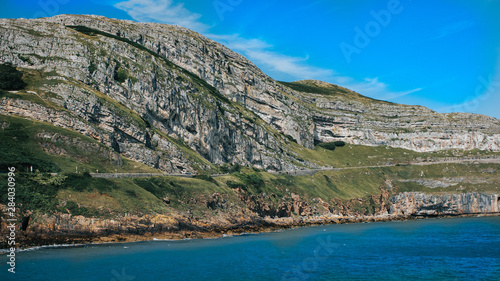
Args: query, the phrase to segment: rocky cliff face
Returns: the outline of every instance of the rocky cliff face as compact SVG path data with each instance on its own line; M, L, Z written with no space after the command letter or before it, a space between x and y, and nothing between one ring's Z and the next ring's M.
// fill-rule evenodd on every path
M294 170L293 156L288 156L280 146L286 139L252 112L229 100L197 76L173 64L161 55L140 47L136 41L120 40L113 34L100 35L76 31L64 25L80 23L74 21L80 17L60 17L65 20L64 24L52 22L58 18L36 21L35 28L29 20L2 20L0 32L1 43L0 52L1 60L21 66L36 81L32 87L33 93L49 103L39 103L29 100L6 98L1 99L1 113L21 115L76 130L101 141L126 157L169 172L192 172L193 161L179 147L185 145L213 164L227 163L249 165L272 170ZM102 19L82 17L100 24L123 23Z
M500 122L494 118L473 114L440 114L421 106L408 106L366 99L351 99L359 95L343 88L320 81L301 81L305 84L348 93L347 96L328 96L301 91L295 91L272 80L245 58L214 42L198 34L181 28L156 24L143 24L116 22L105 24L92 18L57 17L52 20L59 23L88 26L127 38L157 52L171 61L196 74L234 101L239 102L256 113L264 120L280 132L294 137L298 143L310 148L314 140L323 142L341 139L354 144L373 145L386 145L420 151L433 151L452 148L500 151Z
M390 213L396 215L427 216L450 215L471 214L492 213L496 213L500 212L500 195L496 194L469 193L442 195L427 195L423 193L409 192L405 192L391 198L391 202Z
M366 145L387 145L421 151L430 151L453 148L500 151L500 125L498 119L472 114L439 114L420 106L407 106L372 100L335 85L314 81L303 81L299 83L310 88L301 89L277 82L267 76L248 60L217 43L189 30L175 26L113 20L102 17L61 15L56 17L32 20L20 19L0 19L0 62L10 62L25 72L33 99L0 98L0 113L24 116L75 130L100 141L124 156L162 170L177 173L192 173L195 166L199 169L209 169L211 164L235 163L273 170L296 170L300 166L316 167L296 155L290 147L290 139L307 148L312 148L314 143L339 140ZM311 87L323 92L310 91Z
M315 127L314 136L317 141L326 142L340 140L355 144L368 145L385 145L413 150L421 152L435 151L447 149L477 149L491 151L500 151L500 124L498 119L482 115L463 113L440 114L421 106L413 106L397 104L369 99L346 89L319 81L300 81L295 84L308 86L313 91L321 88L322 94L309 93L304 101L315 109L313 116Z
M118 21L106 19L101 17L73 16L59 16L46 20L53 23L65 25L82 25L97 29L136 42L195 74L233 101L241 104L254 112L278 131L291 136L306 147L312 147L313 122L306 109L296 104L292 98L294 92L281 85L263 73L252 63L242 56L217 43L194 32L181 27L150 23L142 24L126 21Z

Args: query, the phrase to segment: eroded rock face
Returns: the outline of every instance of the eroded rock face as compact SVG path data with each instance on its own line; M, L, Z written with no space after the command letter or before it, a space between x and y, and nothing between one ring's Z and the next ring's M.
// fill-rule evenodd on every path
M369 99L349 90L320 81L308 80L299 82L304 85L318 87L330 90L334 98L317 94L310 94L307 102L314 105L318 110L312 115L316 126L314 134L315 140L324 142L342 140L353 144L370 145L385 145L413 150L421 152L435 151L447 149L478 149L492 151L500 151L500 121L495 118L482 115L466 113L456 113L440 114L422 106L404 105Z
M358 105L349 111L357 109L365 109L373 116L339 111L344 116L328 116L326 112L314 116L316 126L315 137L318 141L325 142L340 140L355 144L374 146L384 145L422 152L436 151L448 149L457 149L466 150L477 149L489 151L500 151L500 128L498 120L491 117L467 113L445 114L439 114L421 106L410 107L395 104L390 106L379 107L375 105ZM396 112L391 114L396 117L386 116L387 112ZM392 107L391 110L384 107Z
M71 129L101 142L116 152L128 158L155 168L171 173L194 173L191 162L180 149L157 134L149 130L142 129L117 118L114 113L110 113L112 121L96 122L94 118L94 123L84 119L72 112L50 108L25 100L4 98L0 100L0 114L11 115L13 114L32 118L41 121L48 122L60 127ZM78 142L78 139L66 139L62 140L51 135L44 134L40 136L42 140L46 138L59 142ZM121 166L123 160L111 152L105 151L115 159L115 164ZM64 152L51 151L49 145L44 145L42 141L42 146L47 152L55 154L63 155ZM155 149L147 148L148 140L156 143ZM92 119L89 115L87 119Z
M500 151L500 125L497 119L475 114L440 114L421 106L408 106L372 100L368 103L340 97L332 97L294 91L276 82L267 76L248 60L221 45L198 34L183 28L158 24L135 24L113 21L103 22L97 18L66 16L50 18L51 21L68 25L85 25L127 38L157 52L171 61L196 74L234 101L239 102L257 114L264 120L280 132L291 136L306 147L312 147L313 141L325 141L343 140L353 144L374 145L386 145L420 151L433 151L452 148ZM330 88L331 84L319 81L308 81L318 86ZM303 103L298 103L290 97L299 98ZM310 105L314 107L312 113Z
M65 16L37 21L33 30L33 22L28 20L0 20L0 57L2 62L10 62L23 68L32 75L39 75L40 84L34 93L60 107L56 108L28 101L4 98L0 100L2 114L14 114L52 123L58 126L74 129L104 143L123 155L139 162L170 172L192 172L192 160L171 141L178 139L210 162L216 164L228 163L254 166L270 170L295 170L294 157L281 148L284 137L276 133L252 112L242 109L220 97L202 80L165 60L159 55L153 55L130 42L124 42L111 37L86 35L64 26L74 24L84 24L75 20L80 18L95 23L104 31L110 31L106 27L121 26L114 34L126 33L128 26L123 27L124 23L101 18L72 16ZM179 38L176 34L167 33L162 36L170 39ZM147 35L147 26L140 25L140 31ZM144 39L141 44L149 41Z
M315 207L310 205L298 195L293 193L288 196L282 197L279 203L272 202L276 197L275 193L270 194L262 193L257 195L253 194L249 194L245 191L241 189L236 189L238 196L245 206L254 213L262 217L267 217L278 218L298 216L310 216L314 214Z
M325 142L339 140L355 144L401 147L418 151L431 151L454 148L500 151L500 127L498 119L474 114L439 114L421 106L407 106L359 98L347 90L336 86L348 95L329 95L299 92L277 82L267 76L248 60L223 46L196 33L177 26L114 20L96 16L61 15L56 17L30 20L22 19L0 19L0 62L9 62L23 69L33 82L31 88L37 96L55 106L11 98L0 98L0 113L20 115L74 129L107 145L124 156L165 171L178 173L192 172L192 159L172 140L178 140L213 164L229 163L255 166L269 170L297 170L297 158L283 144L288 141L284 136L288 135L304 147L312 148L315 141ZM85 26L106 34L81 33L67 26ZM326 88L334 86L320 81L308 81L313 85ZM302 165L315 167L306 161Z
M313 146L312 132L313 123L305 108L298 105L285 94L291 90L279 84L263 73L250 61L220 44L182 27L151 23L139 23L111 20L105 18L92 16L69 16L63 15L45 19L50 22L65 25L82 25L107 32L140 44L197 75L233 101L240 103L257 114L265 121L282 133L292 136L298 143L310 148Z
M500 206L500 196L496 194L468 193L443 195L428 195L423 193L411 192L405 192L391 198L390 214L410 216L411 215L426 216L451 215L489 213L498 213Z

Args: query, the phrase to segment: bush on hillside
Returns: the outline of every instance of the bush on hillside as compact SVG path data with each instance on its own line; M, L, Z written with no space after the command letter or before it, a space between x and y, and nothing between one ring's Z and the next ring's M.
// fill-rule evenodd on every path
M229 164L225 164L221 166L220 167L220 172L223 173L237 173L241 172L241 166L238 164L233 165Z
M201 174L202 175L196 175L192 177L194 178L202 180L213 183L218 186L219 185L218 182L209 175L205 175Z
M332 151L336 149L336 147L343 147L347 144L345 142L341 141L334 141L336 142L331 142L321 143L317 145L317 146L321 147L325 149L332 150Z
M265 183L259 173L254 172L247 174L244 173L234 174L237 177L244 183L242 184L231 181L226 182L227 186L234 189L237 188L241 188L246 191L249 191L249 188L253 188L253 190L259 193L265 186Z
M336 147L342 147L346 145L347 144L343 141L335 141L334 143Z
M327 142L329 143L321 143L317 146L319 146L325 149L332 150L332 151L335 150L336 146L335 143L331 142Z
M22 79L23 74L19 71L13 66L9 63L4 63L6 64L0 64L0 89L9 91L10 90L21 90L25 88L26 84Z

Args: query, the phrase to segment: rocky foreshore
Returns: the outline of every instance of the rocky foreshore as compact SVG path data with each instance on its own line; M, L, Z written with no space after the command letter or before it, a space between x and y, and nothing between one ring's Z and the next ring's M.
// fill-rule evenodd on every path
M438 213L434 214L407 214L359 215L328 215L308 217L266 218L257 218L253 221L242 222L234 225L203 225L199 222L190 222L177 218L163 216L163 220L161 223L156 216L156 223L149 225L142 224L143 220L152 220L149 216L141 218L137 217L130 217L119 222L120 227L111 227L107 229L100 229L96 228L84 230L79 226L72 226L73 230L60 228L50 224L46 225L36 224L25 231L17 230L16 247L21 249L47 245L73 245L95 243L120 243L144 241L163 240L202 239L239 235L247 233L263 233L298 227L335 224L401 221L417 219L463 217L488 216L499 216L500 212L496 212L449 214ZM2 224L2 239L0 243L0 249L10 248L5 238L8 234L4 224ZM110 220L98 220L76 216L72 220L82 221L90 220L95 221L96 225L110 224Z

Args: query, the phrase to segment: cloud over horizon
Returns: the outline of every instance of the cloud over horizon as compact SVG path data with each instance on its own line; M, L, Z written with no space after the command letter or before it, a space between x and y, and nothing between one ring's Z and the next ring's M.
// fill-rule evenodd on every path
M458 33L474 26L476 24L472 21L459 21L461 22L456 22L445 26L440 29L439 28L438 34L435 39L438 39Z
M334 73L332 70L309 66L306 62L308 58L293 57L272 51L273 46L259 39L247 39L243 38L237 34L229 35L206 34L207 37L220 43L232 50L242 52L248 59L257 64L266 67L275 72L280 72L299 79L310 79L322 77L323 78L331 77Z
M177 25L199 32L204 32L208 30L209 26L201 22L200 21L201 15L192 12L186 9L182 3L175 5L172 0L127 0L113 5L117 8L124 11L134 19L140 22L156 22Z
M343 78L342 82L343 86L366 96L381 100L390 101L418 92L424 89L419 88L403 91L393 91L389 89L390 87L389 85L383 82L379 81L378 77L374 78L367 78L361 82L348 78Z

